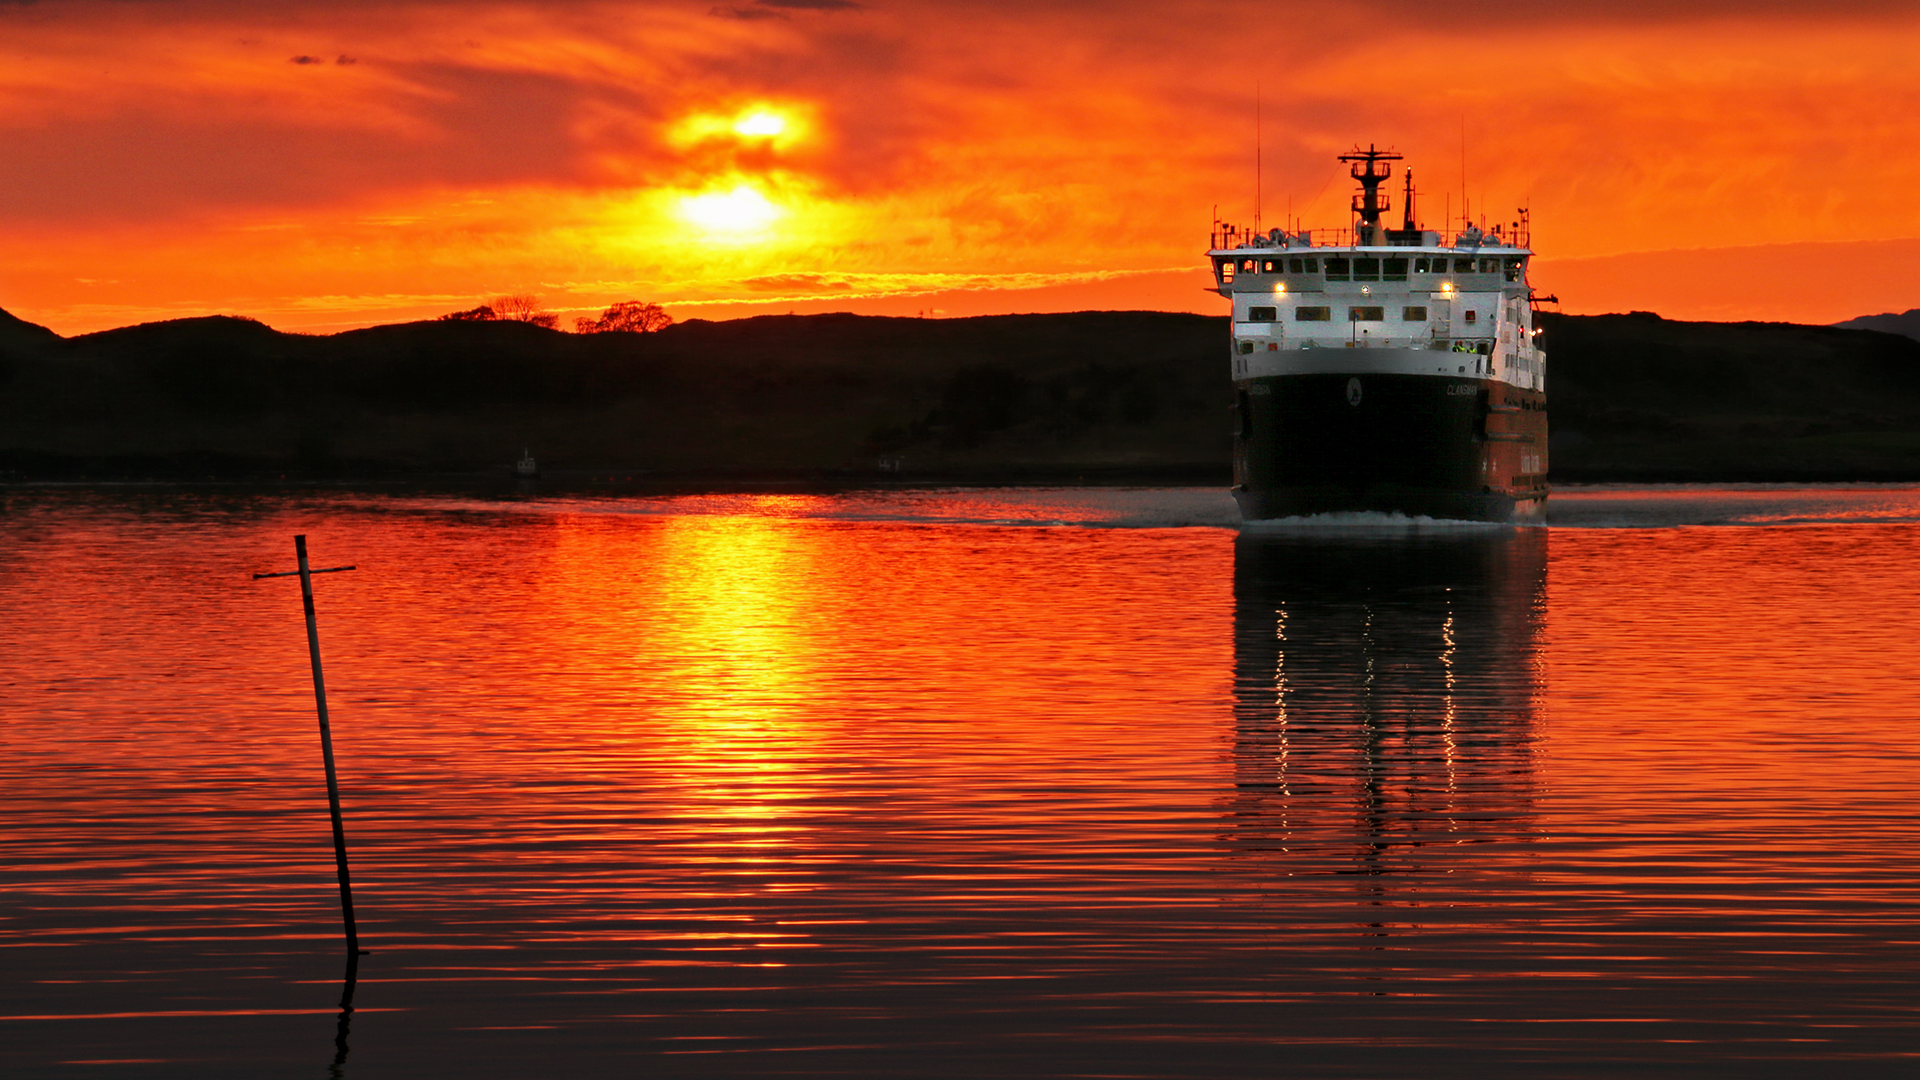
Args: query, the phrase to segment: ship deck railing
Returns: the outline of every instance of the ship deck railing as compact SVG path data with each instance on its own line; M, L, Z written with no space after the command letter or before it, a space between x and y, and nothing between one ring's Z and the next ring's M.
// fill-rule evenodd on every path
M1210 232L1210 251L1257 249L1309 249L1355 247L1357 230L1350 228L1329 228L1292 231L1276 229L1257 232L1222 223ZM1439 231L1439 246L1452 249L1488 247L1526 248L1530 246L1530 229L1524 225L1513 227L1495 225L1484 230L1471 227L1451 232ZM1389 242L1371 247L1424 247L1423 243L1408 239L1409 234L1396 230L1383 230ZM1417 230L1411 235L1422 236L1423 232Z
M1236 351L1243 355L1261 351L1279 351L1286 352L1322 349L1390 349L1490 355L1499 347L1496 340L1488 337L1430 336L1405 335L1395 336L1341 337L1333 335L1308 337L1298 336L1275 340L1270 339L1264 348L1259 341L1264 335L1257 333L1247 333L1243 328L1236 336Z

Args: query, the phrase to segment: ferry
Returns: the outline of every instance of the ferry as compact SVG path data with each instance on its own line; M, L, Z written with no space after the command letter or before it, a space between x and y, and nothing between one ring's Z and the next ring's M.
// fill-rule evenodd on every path
M1529 287L1530 229L1525 210L1510 224L1465 223L1449 235L1416 225L1412 173L1407 171L1400 229L1382 223L1391 206L1383 187L1402 155L1371 146L1338 156L1359 186L1348 228L1258 231L1215 222L1209 252L1216 290L1232 303L1231 359L1234 388L1234 497L1248 522L1358 511L1483 522L1541 519L1549 493L1544 354L1532 313L1538 298Z

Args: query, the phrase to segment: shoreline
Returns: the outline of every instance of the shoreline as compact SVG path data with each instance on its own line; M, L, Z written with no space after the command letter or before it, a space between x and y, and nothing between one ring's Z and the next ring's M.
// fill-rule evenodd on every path
M232 318L180 320L67 339L26 324L0 326L0 483L68 481L412 483L423 477L459 477L458 484L511 482L510 464L530 450L551 480L611 477L696 489L743 485L1230 483L1232 392L1223 317L1142 311L928 320L846 316L766 316L726 323L687 322L655 333L566 334L519 323L419 323L307 339ZM1542 317L1549 362L1550 477L1563 483L1807 483L1920 481L1920 341L1886 332L1779 324L1677 323L1649 314Z

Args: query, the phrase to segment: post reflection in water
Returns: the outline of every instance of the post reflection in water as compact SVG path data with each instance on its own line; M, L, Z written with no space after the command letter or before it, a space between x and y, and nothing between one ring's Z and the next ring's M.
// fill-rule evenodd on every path
M342 985L334 1042L335 1051L329 1071L331 1077L338 1078L344 1075L344 1068L349 1052L349 1031L358 973L359 953L355 951L348 954Z
M1499 528L1399 534L1331 535L1326 531L1241 535L1235 550L1235 649L1234 794L1229 801L1230 846L1277 876L1357 875L1367 904L1415 903L1423 889L1416 879L1445 874L1456 889L1472 876L1525 874L1528 849L1540 834L1536 811L1536 645L1544 603L1547 539L1545 530Z

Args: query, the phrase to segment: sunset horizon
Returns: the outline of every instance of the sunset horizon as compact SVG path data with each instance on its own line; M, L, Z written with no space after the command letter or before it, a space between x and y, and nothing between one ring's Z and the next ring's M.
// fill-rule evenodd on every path
M83 1L0 6L16 61L0 79L0 121L14 149L0 171L0 309L68 335L173 318L227 313L310 334L430 318L505 294L534 294L567 325L626 300L660 303L677 319L820 312L944 316L1095 310L1221 312L1203 256L1211 221L1344 228L1351 186L1336 155L1360 144L1404 153L1427 228L1531 212L1536 286L1575 315L1648 310L1681 320L1824 323L1920 305L1905 270L1920 256L1920 207L1901 195L1920 174L1920 100L1906 63L1920 15L1893 3L1817 17L1792 5L1672 4L1574 16L1493 1L1437 15L1392 1L1346 8L1049 4L890 4L819 0L637 4L570 3L294 5L266 14L215 0L127 5Z

